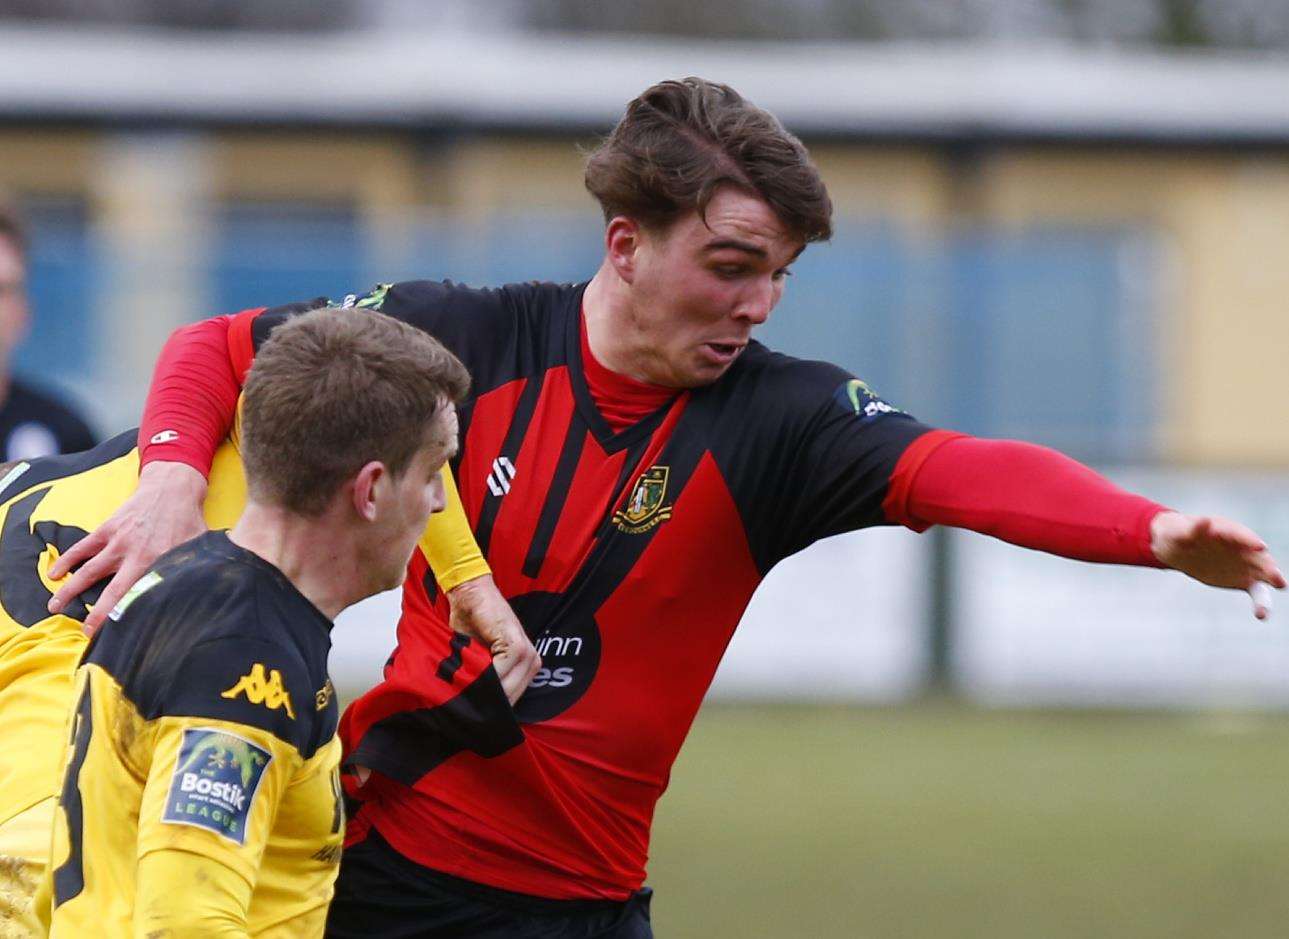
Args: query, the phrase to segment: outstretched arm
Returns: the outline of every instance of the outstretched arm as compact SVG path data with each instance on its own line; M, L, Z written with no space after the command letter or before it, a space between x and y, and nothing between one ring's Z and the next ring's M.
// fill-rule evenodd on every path
M985 440L935 430L914 442L901 458L892 476L884 506L888 519L919 531L936 523L975 530L1026 547L1087 561L1169 567L1211 586L1247 590L1254 597L1255 615L1263 619L1269 612L1267 588L1285 589L1286 579L1261 539L1243 525L1223 518L1181 514L1118 487L1089 468L1049 448L1016 441Z

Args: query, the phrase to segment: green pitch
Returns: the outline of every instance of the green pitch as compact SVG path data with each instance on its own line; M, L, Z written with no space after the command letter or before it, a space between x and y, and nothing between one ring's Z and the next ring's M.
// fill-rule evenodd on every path
M658 810L651 867L655 926L660 939L882 937L992 939L1284 937L1289 928L1289 717L985 711L945 706L888 709L708 706L700 715Z

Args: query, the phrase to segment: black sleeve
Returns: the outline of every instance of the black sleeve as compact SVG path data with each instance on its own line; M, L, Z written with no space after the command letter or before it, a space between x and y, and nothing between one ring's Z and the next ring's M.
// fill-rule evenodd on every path
M932 429L878 397L865 383L834 365L779 357L779 362L758 378L750 395L757 403L748 409L751 425L727 451L732 457L727 468L757 565L764 572L780 560L827 536L888 523L881 506L892 474L903 452L914 440Z
M474 393L490 389L513 375L519 355L520 327L519 309L529 300L526 294L535 288L528 285L512 285L500 288L473 288L446 281L411 281L378 285L370 294L346 296L338 305L355 311L372 310L382 312L428 333L440 341L461 360L471 374ZM256 349L268 337L274 327L289 317L328 304L325 297L310 301L267 309L257 317L251 330Z

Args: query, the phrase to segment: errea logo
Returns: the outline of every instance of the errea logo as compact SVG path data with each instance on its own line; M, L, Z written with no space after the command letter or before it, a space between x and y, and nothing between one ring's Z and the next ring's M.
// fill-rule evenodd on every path
M264 706L270 710L275 710L280 707L285 708L288 717L294 720L295 716L289 694L284 687L280 671L274 668L267 671L263 663L255 663L249 673L241 677L235 685L220 694L222 698L233 699L244 693L250 703Z

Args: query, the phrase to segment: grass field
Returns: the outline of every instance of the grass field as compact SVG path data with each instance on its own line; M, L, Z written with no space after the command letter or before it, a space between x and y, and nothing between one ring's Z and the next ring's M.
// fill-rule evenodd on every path
M989 939L1289 937L1289 717L990 711L934 705L895 709L722 706L703 709L658 810L651 864L655 925L659 939L783 937L985 937Z

